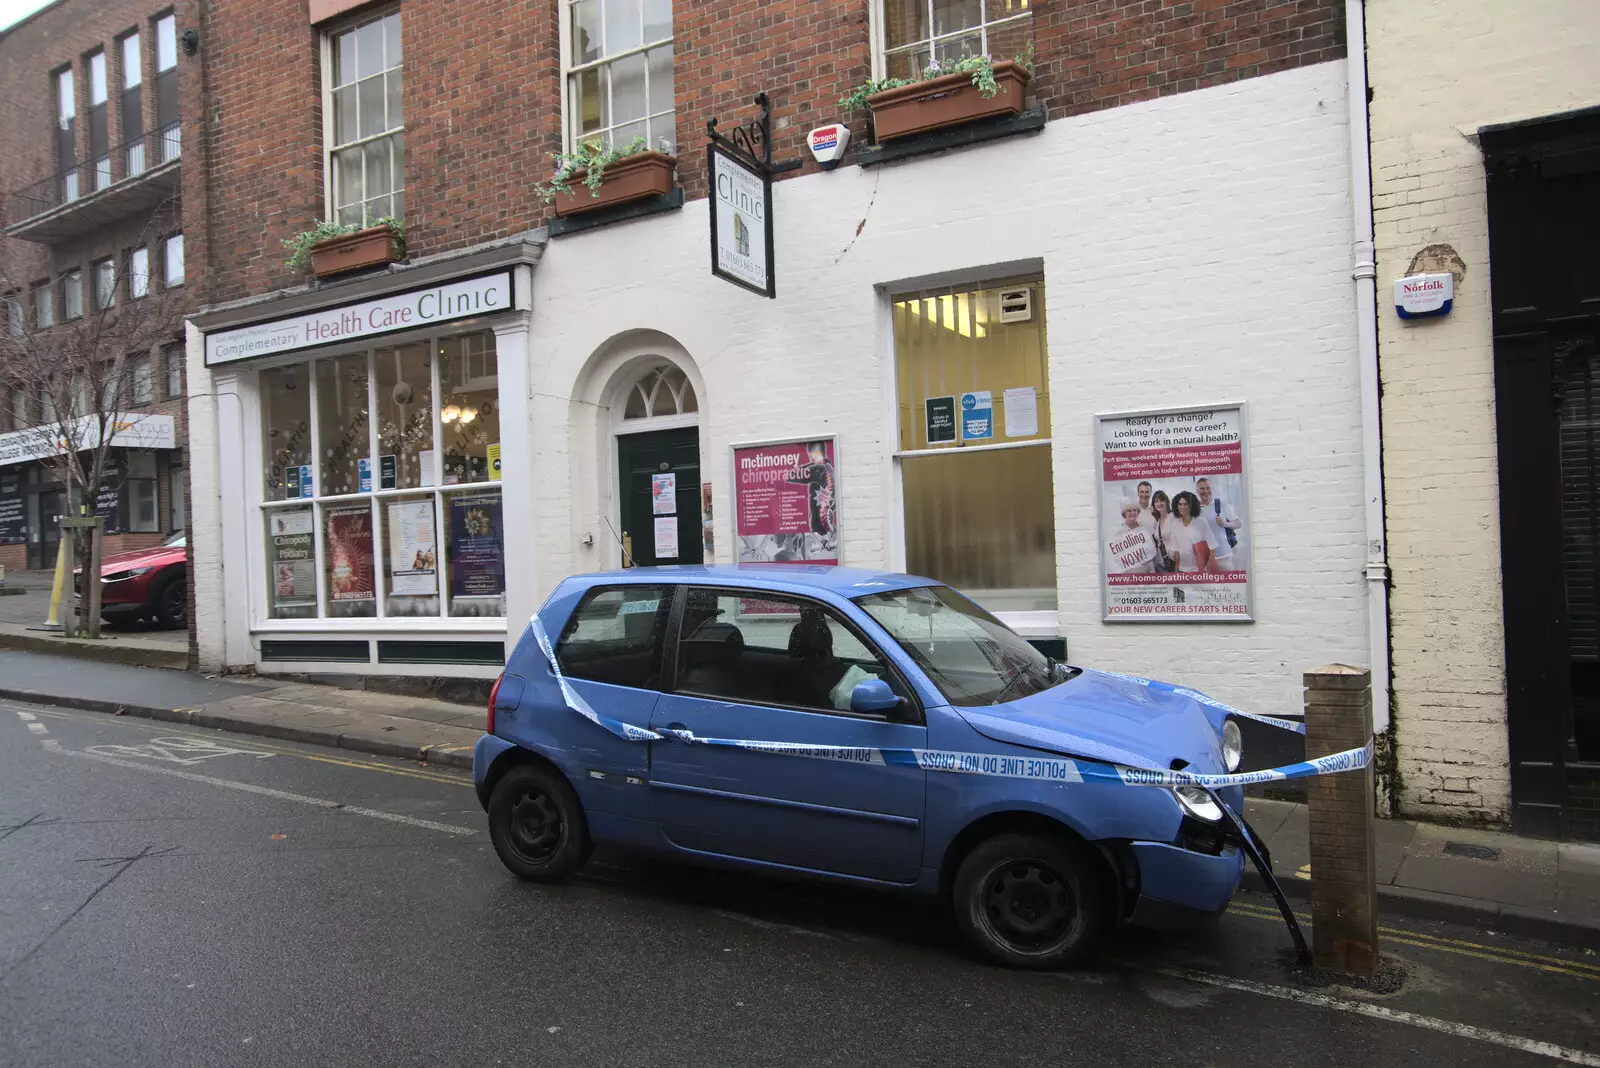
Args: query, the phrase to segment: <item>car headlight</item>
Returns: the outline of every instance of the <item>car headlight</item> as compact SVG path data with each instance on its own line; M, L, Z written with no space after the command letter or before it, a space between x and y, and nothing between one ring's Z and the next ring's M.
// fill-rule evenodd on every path
M101 583L112 583L124 581L144 575L152 571L154 567L140 567L108 575L101 576Z
M1230 773L1237 771L1242 763L1243 748L1241 731L1236 720L1231 717L1225 720L1222 733L1223 741L1223 753L1226 769Z
M1189 815L1206 822L1220 822L1223 818L1223 813L1217 802L1202 787L1185 785L1173 787L1173 792L1184 812Z

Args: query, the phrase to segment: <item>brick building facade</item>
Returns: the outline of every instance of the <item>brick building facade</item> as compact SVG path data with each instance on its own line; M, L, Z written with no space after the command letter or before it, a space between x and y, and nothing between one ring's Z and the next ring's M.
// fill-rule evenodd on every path
M187 438L182 315L192 306L185 283L180 177L182 145L177 108L180 47L176 17L160 3L60 0L0 34L0 88L8 103L0 124L0 190L4 190L4 229L0 236L0 273L17 331L39 336L50 329L67 330L93 318L103 270L112 279L114 307L152 322L137 335L152 338L147 351L131 352L116 422L124 427L110 449L111 473L102 483L98 506L107 521L106 554L151 546L186 527L184 446ZM0 453L13 457L0 468L0 566L13 569L52 567L58 530L53 519L68 509L67 493L32 442L50 416L39 396L0 379Z
M189 321L192 435L201 656L205 665L407 675L493 675L504 647L563 574L627 562L806 558L929 572L962 586L1032 639L1093 663L1182 678L1233 701L1292 711L1307 662L1366 662L1360 406L1350 263L1349 154L1342 4L1324 0L1281 3L971 2L969 26L945 34L926 4L692 0L669 4L381 5L222 0L182 13L201 40L187 78L185 233L202 311ZM1180 623L1114 619L1100 545L1133 485L1105 485L1094 416L1213 409L1249 458L1209 478L1218 557L1236 550L1238 589L1182 591L1192 577L1134 577L1199 615ZM987 45L997 61L1031 49L1034 74L1019 113L883 145L838 100L869 78ZM773 160L799 165L774 175L772 301L711 274L705 126L751 122L756 92L770 97ZM673 190L623 207L556 218L535 192L556 152L586 137L637 133L678 155ZM373 270L313 280L286 267L282 242L364 200L392 210L401 188L408 258ZM827 530L762 532L736 459L774 463L816 441L836 513ZM825 171L807 153L808 130L848 122L855 136L841 166ZM934 407L987 396L992 417L962 419L959 438L928 437ZM389 165L357 192L343 162L357 147ZM663 470L671 520L655 524L648 494ZM1152 476L1157 490L1200 490L1193 472ZM466 534L486 522L501 540L490 553ZM1223 546L1223 508L1248 514Z
M1440 817L1505 821L1535 832L1600 836L1600 651L1596 643L1592 519L1596 494L1587 400L1596 366L1594 274L1588 268L1600 199L1600 92L1590 60L1600 42L1600 11L1581 0L1531 0L1521 3L1368 0L1372 165L1379 291L1386 489L1393 586L1394 704L1402 807ZM1455 303L1443 318L1400 319L1389 296L1397 280L1421 273L1452 277Z

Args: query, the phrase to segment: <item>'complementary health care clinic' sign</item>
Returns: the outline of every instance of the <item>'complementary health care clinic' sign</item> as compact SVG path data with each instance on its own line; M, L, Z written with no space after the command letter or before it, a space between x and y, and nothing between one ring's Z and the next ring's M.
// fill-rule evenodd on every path
M743 287L770 297L776 297L771 261L773 238L770 181L759 171L713 145L709 150L712 191L711 234L713 273Z
M511 273L501 273L435 286L337 308L326 309L206 335L206 364L210 366L277 354L448 321L510 310L514 304Z

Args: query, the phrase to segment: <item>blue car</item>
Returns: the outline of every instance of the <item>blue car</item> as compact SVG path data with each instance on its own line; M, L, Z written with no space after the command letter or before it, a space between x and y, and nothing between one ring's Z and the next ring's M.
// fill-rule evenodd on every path
M1171 688L1056 663L953 588L929 579L849 569L769 566L640 568L567 579L531 621L491 695L487 732L476 744L473 775L497 854L522 879L553 882L577 872L598 842L716 865L908 889L947 900L966 939L986 959L1017 968L1053 968L1080 960L1122 922L1170 928L1212 918L1226 907L1241 878L1244 856L1238 827L1217 804L1242 813L1242 787L1134 785L1088 773L1092 767L1218 774L1237 770L1242 756L1238 727L1221 708Z

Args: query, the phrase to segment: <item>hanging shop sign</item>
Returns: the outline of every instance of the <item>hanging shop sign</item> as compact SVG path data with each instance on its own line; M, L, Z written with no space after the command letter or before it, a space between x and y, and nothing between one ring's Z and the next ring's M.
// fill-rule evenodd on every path
M754 98L760 110L757 118L732 130L726 137L717 131L717 118L708 119L707 168L712 204L710 215L712 273L753 292L775 298L772 175L799 167L799 161L777 164L772 163L769 100L764 92Z
M1105 621L1251 621L1253 609L1249 492L1244 404L1097 416L1096 425L1101 464L1099 493L1103 607Z
M307 313L209 334L205 338L206 365L213 366L465 318L507 311L513 308L512 274L507 270L497 273L401 293L366 302Z
M835 439L828 437L733 446L734 502L737 564L798 562L833 565L839 563L838 498Z

